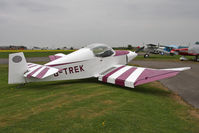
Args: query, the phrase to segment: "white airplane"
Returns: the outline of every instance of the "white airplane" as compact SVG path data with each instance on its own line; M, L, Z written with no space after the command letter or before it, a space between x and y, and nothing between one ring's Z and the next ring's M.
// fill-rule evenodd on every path
M155 69L139 67L125 65L137 56L137 53L130 51L115 51L110 47L104 44L93 44L67 55L63 54L58 54L49 56L51 61L43 65L36 64L32 63L27 63L23 53L22 52L18 53L10 54L9 57L9 76L8 83L11 84L24 83L46 81L64 80L81 79L95 77L100 81L133 88L138 85L174 76L180 72L191 68L189 67L178 68L164 69Z
M169 55L174 55L174 53L169 52L173 49L175 49L178 47L174 45L161 45L157 44L159 45L155 44L146 44L146 46L144 46L138 49L137 51L140 52L138 51L143 51L145 52L144 57L145 58L147 58L151 55L149 54L154 54Z

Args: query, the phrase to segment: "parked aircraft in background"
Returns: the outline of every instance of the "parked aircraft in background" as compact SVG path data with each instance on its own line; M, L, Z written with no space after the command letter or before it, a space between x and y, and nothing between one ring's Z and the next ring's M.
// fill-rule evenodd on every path
M191 68L189 67L178 68L164 69L155 69L139 67L125 65L137 56L137 53L130 51L115 51L110 47L104 44L93 44L67 55L63 54L58 54L50 56L51 61L43 65L32 63L27 63L23 53L15 53L9 55L9 76L8 83L11 84L47 81L64 80L81 79L95 77L100 81L133 88L138 85L174 76L180 72Z
M187 48L184 48L174 49L170 52L177 55L182 55L182 57L180 57L180 59L181 61L186 60L188 59L184 56L195 56L195 60L198 61L199 51L199 44L195 43L196 44L191 45Z
M160 54L164 55L165 54L169 55L173 55L171 52L172 49L176 49L180 46L172 45L163 45L161 46L162 50L161 52L161 49L158 49L160 53Z
M169 55L173 55L173 54L169 52L173 49L175 49L179 46L173 45L161 45L157 44L159 45L153 44L146 44L146 46L141 47L139 51L142 50L145 52L144 57L144 58L148 58L150 55L150 54L154 54Z

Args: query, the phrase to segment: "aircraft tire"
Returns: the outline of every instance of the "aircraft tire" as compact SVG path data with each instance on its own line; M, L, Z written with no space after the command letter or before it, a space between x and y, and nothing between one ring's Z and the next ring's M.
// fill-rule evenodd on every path
M148 58L149 56L149 54L145 54L144 57L144 58Z
M164 55L164 52L160 52L160 55Z

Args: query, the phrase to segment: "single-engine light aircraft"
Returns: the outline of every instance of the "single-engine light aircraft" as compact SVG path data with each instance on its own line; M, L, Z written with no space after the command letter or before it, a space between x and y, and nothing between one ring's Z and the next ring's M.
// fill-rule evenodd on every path
M126 65L133 59L137 56L137 52L128 51L124 51L114 50L110 47L104 44L93 44L66 55L61 53L49 56L51 61L43 65L32 63L27 63L23 53L22 52L18 53L10 54L9 57L9 76L8 83L11 84L23 83L34 82L47 81L64 80L81 79L95 77L100 81L133 88L138 85L166 78L175 76L177 74L181 71L186 70L191 68L189 67L178 68L164 69L155 69L139 67L132 66Z
M153 44L146 44L146 46L144 46L138 49L137 51L143 51L145 52L144 57L145 58L151 57L150 56L150 54L156 54L167 55L171 55L171 56L175 54L171 53L172 48L173 49L177 49L177 46L173 45L161 45L157 44L159 45Z

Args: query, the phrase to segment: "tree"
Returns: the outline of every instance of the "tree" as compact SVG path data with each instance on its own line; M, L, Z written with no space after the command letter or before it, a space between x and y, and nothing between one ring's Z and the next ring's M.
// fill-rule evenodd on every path
M198 41L196 42L195 43L195 44L199 44L199 41Z
M130 51L132 49L132 45L128 45L127 49L128 48Z

